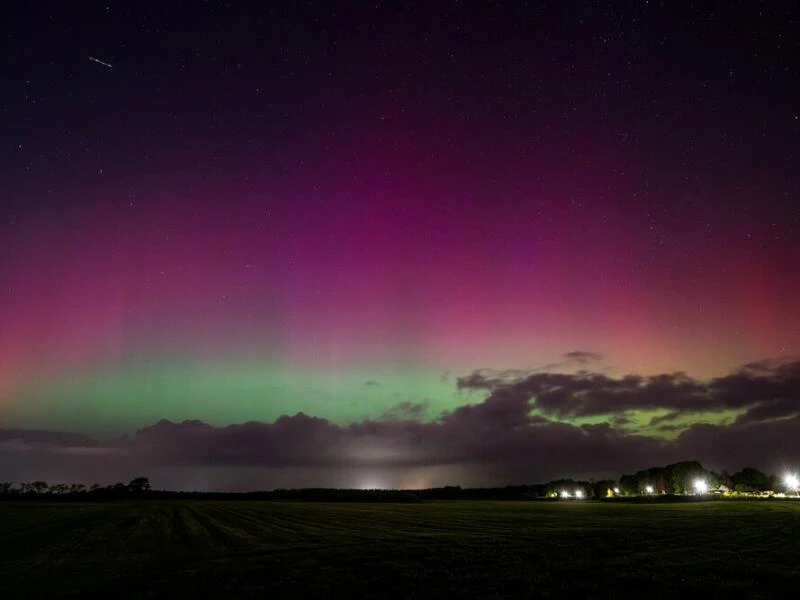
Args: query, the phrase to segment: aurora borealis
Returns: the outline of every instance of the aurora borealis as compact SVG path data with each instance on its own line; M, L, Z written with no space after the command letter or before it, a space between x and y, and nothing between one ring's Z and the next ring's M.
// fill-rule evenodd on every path
M288 464L263 457L282 454L273 438L290 422L307 447L338 457L337 467L399 485L484 481L472 465L508 456L471 447L469 435L517 439L491 416L499 395L524 392L519 420L531 429L514 448L534 451L506 473L509 481L545 473L542 464L563 453L558 440L601 433L609 464L565 462L565 476L624 465L647 466L651 456L683 457L684 448L725 456L694 440L709 426L735 446L737 427L778 427L799 433L800 277L798 11L792 3L672 6L658 2L569 2L464 7L456 3L269 3L269 8L212 2L188 7L175 3L41 3L4 9L6 92L0 101L0 419L2 451L40 475L62 445L37 445L43 431L86 435L86 443L70 443L64 473L110 478L97 461L122 452L118 465L157 463L170 473L155 483L182 486L272 486L274 469L283 469L280 481L357 486L360 475L288 475L290 468L322 469L315 451L296 451ZM162 419L223 432L201 451L156 453L145 441ZM537 373L574 375L586 371L595 377L545 408L542 387L522 385ZM596 410L557 409L594 392L634 398ZM800 460L800 448L788 442L752 458L753 463ZM640 392L649 377L666 379L658 402ZM608 384L628 376L643 378L631 389ZM389 480L380 473L390 465L408 471ZM241 443L228 426L245 427L249 441ZM239 444L259 449L247 460ZM220 478L201 475L229 467ZM135 450L114 440L133 438ZM273 475L251 475L261 466Z

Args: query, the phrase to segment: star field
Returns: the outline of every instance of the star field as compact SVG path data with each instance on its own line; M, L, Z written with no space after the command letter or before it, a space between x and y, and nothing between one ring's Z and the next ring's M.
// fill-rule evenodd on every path
M6 8L2 19L4 88L0 108L0 422L9 428L53 429L114 436L167 419L199 419L217 426L305 413L340 425L385 417L399 406L424 406L423 422L487 397L456 385L456 378L485 369L535 371L555 361L570 373L559 357L574 351L600 353L602 373L652 375L682 371L700 381L725 376L748 362L800 355L800 222L798 12L795 3L568 2L461 4L457 3L206 3L106 2L69 6L54 1ZM737 415L713 412L680 421L685 429L700 421L719 424ZM670 437L646 427L652 414L644 410L630 431ZM609 413L591 420L613 422Z

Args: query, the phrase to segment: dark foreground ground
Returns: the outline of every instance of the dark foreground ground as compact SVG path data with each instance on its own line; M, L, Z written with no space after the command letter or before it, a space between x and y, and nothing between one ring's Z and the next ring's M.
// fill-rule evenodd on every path
M138 503L85 504L28 502L0 504L0 598L96 597L101 598L232 598L253 597L426 598L463 597L496 598L559 597L665 597L677 593L711 597L792 597L800 588L800 502L717 502L663 505L521 502L449 502L414 504L331 504L151 501Z

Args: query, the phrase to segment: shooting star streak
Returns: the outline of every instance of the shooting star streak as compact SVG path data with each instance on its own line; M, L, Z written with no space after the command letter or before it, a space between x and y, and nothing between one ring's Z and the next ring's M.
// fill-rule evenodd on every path
M107 63L96 58L91 56L89 56L89 60L104 66L108 68L113 68L112 64Z

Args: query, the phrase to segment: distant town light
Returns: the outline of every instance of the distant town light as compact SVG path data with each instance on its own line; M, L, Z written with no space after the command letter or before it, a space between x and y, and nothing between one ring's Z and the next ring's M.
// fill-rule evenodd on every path
M582 498L583 498L584 494L583 490L579 490L581 489L575 491L575 497L579 499Z
M645 488L646 493L648 494L652 494L654 493L654 489L653 486L649 485L648 484Z
M568 491L564 490L562 490L560 494L562 498L568 498L570 497L570 493Z
M708 485L706 481L699 478L694 481L694 489L697 494L704 494L708 492Z

